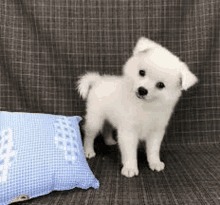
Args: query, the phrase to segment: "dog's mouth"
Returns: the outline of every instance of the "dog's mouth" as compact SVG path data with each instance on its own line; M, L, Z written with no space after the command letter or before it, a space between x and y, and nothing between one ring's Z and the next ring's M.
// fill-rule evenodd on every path
M144 96L139 95L137 91L136 94L137 98L141 99L145 99Z
M138 91L137 93L136 91L136 97L140 99L145 101L146 102L150 103L154 101L154 100L157 98L153 97L145 96L147 97L139 95Z

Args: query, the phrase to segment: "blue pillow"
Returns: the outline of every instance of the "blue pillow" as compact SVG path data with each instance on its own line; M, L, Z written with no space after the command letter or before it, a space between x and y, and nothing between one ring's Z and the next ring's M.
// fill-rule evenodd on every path
M20 200L33 198L38 196L47 194L54 190L65 190L72 189L76 187L86 189L90 187L97 189L99 188L99 182L92 173L84 156L81 138L78 124L81 118L77 116L71 117L60 116L45 114L17 113L6 112L0 112L0 205L3 205Z

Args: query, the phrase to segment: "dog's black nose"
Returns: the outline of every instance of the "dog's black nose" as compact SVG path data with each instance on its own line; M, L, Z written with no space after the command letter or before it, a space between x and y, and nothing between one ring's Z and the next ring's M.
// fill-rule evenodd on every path
M141 96L147 95L148 94L148 90L143 87L139 87L138 90L138 94Z

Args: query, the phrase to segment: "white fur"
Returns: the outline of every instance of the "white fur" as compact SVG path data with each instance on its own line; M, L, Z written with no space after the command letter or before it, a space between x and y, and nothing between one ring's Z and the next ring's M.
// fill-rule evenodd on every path
M88 73L80 78L78 82L78 90L83 99L87 99L87 110L85 128L85 137L84 141L85 157L90 158L95 156L94 147L94 140L98 133L103 130L105 137L105 142L110 145L116 143L113 139L111 133L111 126L103 129L104 124L107 120L118 132L118 143L121 151L123 167L121 173L127 177L132 177L139 174L137 163L137 148L139 140L144 140L146 144L147 159L152 170L160 171L164 169L164 163L160 161L159 153L162 140L172 112L181 94L181 90L186 90L197 82L197 78L191 73L185 64L165 48L150 40L143 37L139 39L133 52L133 56L129 58L124 67L122 76L109 76L111 75L101 76L96 73ZM166 87L159 90L156 86L158 82L163 82ZM141 95L138 89L141 87L149 92L145 95ZM146 72L146 76L139 76L140 69Z

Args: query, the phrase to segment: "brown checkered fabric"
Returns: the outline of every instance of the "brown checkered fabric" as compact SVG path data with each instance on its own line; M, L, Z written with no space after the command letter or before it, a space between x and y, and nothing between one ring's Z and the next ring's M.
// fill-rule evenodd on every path
M64 192L54 192L49 195L32 200L23 204L141 204L220 204L220 179L219 170L220 158L219 153L220 131L220 8L220 0L199 0L195 1L185 0L91 0L67 0L63 1L55 0L16 0L0 0L0 111L16 111L70 115L84 115L85 103L79 97L75 90L77 77L87 71L97 71L103 74L109 74L120 75L122 67L132 52L133 47L140 36L146 36L166 47L186 62L199 79L199 84L184 93L173 115L163 143L164 160L167 165L165 171L160 173L151 172L147 167L146 161L140 171L140 176L133 179L127 179L120 176L120 155L117 150L113 151L118 156L113 159L108 151L103 158L103 152L89 162L101 185L99 191L91 190L86 191L76 189Z

